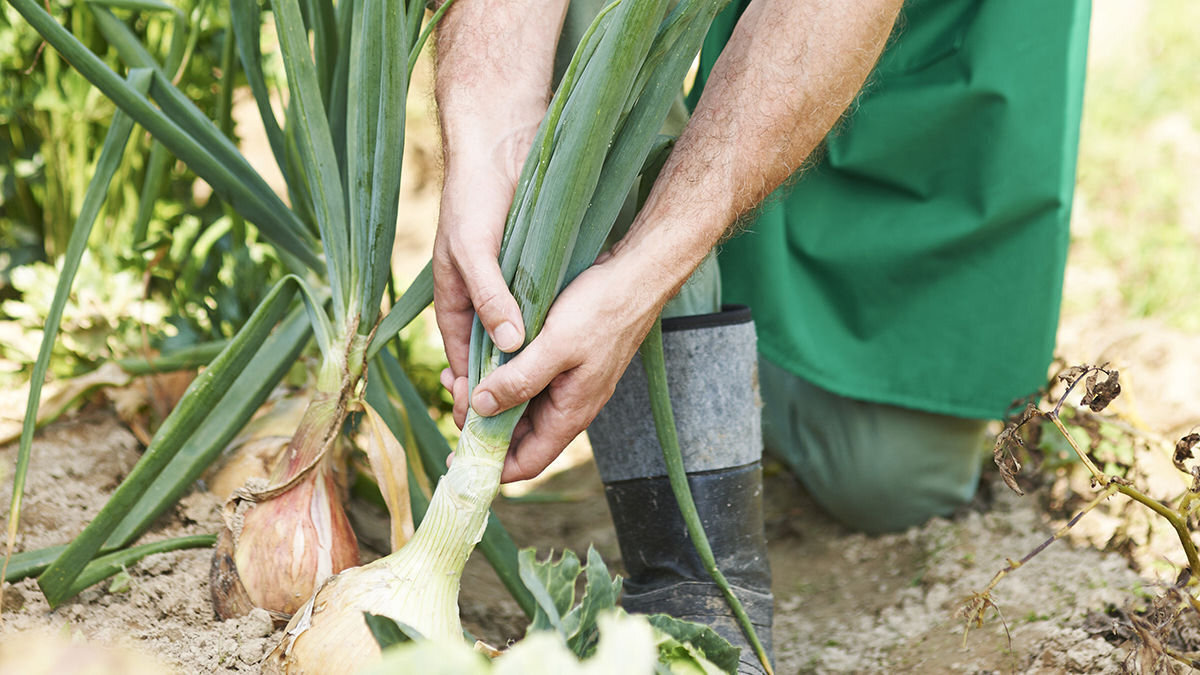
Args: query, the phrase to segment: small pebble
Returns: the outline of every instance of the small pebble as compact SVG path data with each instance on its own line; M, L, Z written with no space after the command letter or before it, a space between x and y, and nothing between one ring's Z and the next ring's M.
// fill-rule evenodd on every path
M274 631L274 627L272 619L269 613L264 609L255 607L242 621L242 634L247 637L256 638L264 638L270 636Z

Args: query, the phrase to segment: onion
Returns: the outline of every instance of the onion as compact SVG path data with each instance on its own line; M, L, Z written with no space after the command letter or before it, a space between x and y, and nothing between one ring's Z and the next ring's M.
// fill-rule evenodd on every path
M352 673L379 658L379 649L365 622L363 612L385 616L411 627L427 639L459 642L463 639L457 601L463 566L485 530L489 506L498 489L506 443L486 444L474 434L481 419L472 412L460 440L454 463L438 485L425 517L415 535L397 552L363 566L350 569L330 579L289 622L285 637L264 663L264 673Z
M358 543L344 511L334 477L335 444L345 413L340 397L318 393L309 405L291 442L277 461L269 487L254 479L234 492L224 508L225 526L219 538L210 573L210 588L216 613L223 618L245 615L255 607L263 607L282 620L297 611L327 577L358 563Z

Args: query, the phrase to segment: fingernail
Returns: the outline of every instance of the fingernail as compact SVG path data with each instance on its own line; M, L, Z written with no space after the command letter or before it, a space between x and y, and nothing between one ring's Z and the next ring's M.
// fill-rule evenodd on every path
M447 367L440 372L439 379L442 386L448 390L452 390L455 378L450 368Z
M490 392L484 391L475 395L473 401L472 406L477 413L485 417L494 415L498 410L498 405L494 397Z
M494 333L495 344L502 350L506 352L510 352L516 349L520 346L520 337L515 326L510 322L504 322L497 327Z

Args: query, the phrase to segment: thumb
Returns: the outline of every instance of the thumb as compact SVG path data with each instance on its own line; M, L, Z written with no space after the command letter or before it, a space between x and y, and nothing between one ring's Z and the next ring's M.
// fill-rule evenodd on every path
M545 341L540 339L534 341L518 355L491 373L478 384L471 396L471 407L480 415L491 416L514 407L531 399L545 389L556 376L572 368L575 364L566 362L550 353L543 347Z

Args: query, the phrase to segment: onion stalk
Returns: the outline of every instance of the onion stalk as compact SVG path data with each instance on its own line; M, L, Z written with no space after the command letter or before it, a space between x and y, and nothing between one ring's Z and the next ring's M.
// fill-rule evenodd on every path
M367 346L378 323L395 234L400 184L400 163L394 160L404 140L404 105L408 90L410 53L421 48L415 30L424 11L415 3L357 0L344 4L347 31L343 55L347 76L346 110L330 109L346 118L331 121L323 95L333 74L325 51L329 45L316 30L315 61L299 0L272 0L272 8L291 95L288 112L297 132L290 137L304 166L304 184L324 249L331 311L303 281L299 285L322 357L316 392L290 444L273 471L272 483L266 490L240 489L226 507L227 529L214 556L211 578L214 606L224 616L249 610L247 605L262 606L283 618L295 612L329 575L357 563L357 544L341 504L333 477L339 467L334 449L349 411L358 408L366 372ZM385 47L389 38L410 47L408 52Z
M439 483L424 517L413 538L396 553L330 578L289 623L284 638L264 663L264 673L322 672L332 675L355 673L362 665L378 659L379 647L364 622L363 612L387 616L407 625L427 639L448 641L461 640L462 632L457 603L463 567L485 530L489 506L498 490L507 440L489 445L479 440L478 428L485 419L471 413L457 448L454 463Z
M668 16L666 0L617 0L600 13L583 38L542 122L522 172L505 229L500 258L501 268L522 311L528 341L539 333L554 297L580 269L578 260L595 260L629 188L633 184L711 20L726 0L684 0ZM526 406L522 405L488 418L469 411L449 472L439 482L427 512L411 541L394 554L331 578L290 622L284 639L267 660L266 673L351 672L378 657L379 650L363 619L363 612L386 616L433 640L462 640L457 599L462 568L486 527L488 508L498 490L501 471L514 429ZM494 346L477 320L471 342L471 387L510 357ZM594 195L614 196L593 206Z
M245 75L255 94L276 160L283 167L293 208L289 208L252 168L227 137L171 82L171 76L124 23L102 8L93 8L97 24L130 73L124 80L34 1L8 0L39 34L121 109L110 130L56 291L54 306L62 310L90 230L135 121L207 181L239 215L252 221L294 273L275 285L233 338L223 344L152 439L141 459L87 527L46 565L37 581L52 608L71 598L96 556L127 546L192 483L258 407L312 335L323 354L318 401L310 408L267 490L244 490L240 503L253 504L253 512L295 499L310 506L283 509L299 516L290 530L292 550L321 550L330 563L313 562L313 579L340 566L346 546L335 544L333 532L344 530L336 501L331 439L337 436L349 411L357 409L365 378L366 347L378 328L384 343L432 300L426 271L384 318L380 318L396 228L407 91L416 56L449 1L421 28L426 5L420 0L321 0L270 0L289 95L284 126L276 119L262 72L259 2L233 2L232 33ZM8 533L9 553L14 545L41 384L60 317L52 311L35 370L17 464ZM308 326L289 317L297 289L306 305ZM244 573L262 555L239 555L232 540L230 557ZM394 484L390 495L402 500L405 492ZM279 547L260 543L250 547L269 551ZM311 561L291 561L302 572ZM320 250L311 232L320 232ZM249 515L251 521L271 518Z

